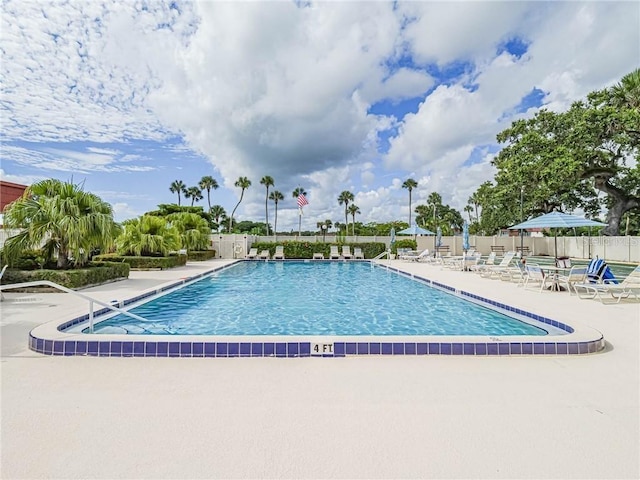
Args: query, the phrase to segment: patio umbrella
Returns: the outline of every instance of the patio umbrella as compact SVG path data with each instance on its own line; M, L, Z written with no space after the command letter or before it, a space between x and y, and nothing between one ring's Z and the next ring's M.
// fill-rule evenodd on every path
M442 232L440 227L437 227L436 239L436 247L438 247L442 246Z
M462 235L462 247L465 252L469 250L470 245L469 244L469 226L466 220L465 220L463 224Z
M606 226L606 224L578 216L559 212L551 212L510 227L508 229L517 229L522 230L532 228L567 228L589 226ZM557 259L557 229L554 232L554 246L555 250L554 255Z
M389 250L391 251L396 241L396 235L395 228L392 227L390 233L390 245Z
M398 234L407 235L434 235L434 233L428 230L422 228L414 224L414 225L401 231L397 232Z

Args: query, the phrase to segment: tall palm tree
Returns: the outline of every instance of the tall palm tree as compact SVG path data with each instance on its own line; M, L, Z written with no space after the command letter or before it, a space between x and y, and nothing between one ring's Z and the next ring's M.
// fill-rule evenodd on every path
M352 225L352 235L355 236L355 215L361 213L359 207L354 204L350 204L348 208L348 213L352 215L353 222Z
M269 197L275 204L275 209L274 228L273 230L274 234L277 234L277 220L278 202L284 199L284 195L279 191L275 190L270 193Z
M302 195L306 196L307 194L303 187L297 187L292 193L293 198L297 198L301 195ZM298 231L300 235L301 227L301 214L299 214L299 227Z
M475 222L479 222L478 208L480 201L480 194L476 191L469 197L468 202L469 204L473 206L475 214Z
M36 183L27 188L23 196L9 205L4 212L5 227L20 229L20 233L9 238L5 243L3 250L11 264L24 250L41 248L49 260L57 251L57 267L66 269L72 257L78 267L87 262L89 252L96 248L107 250L112 246L119 229L113 218L112 206L95 195L84 191L81 185L51 179L47 179Z
M619 83L612 87L612 91L614 98L614 102L619 106L634 108L640 108L640 69L636 69L623 77Z
M226 217L226 212L224 208L220 205L213 205L210 210L210 213L212 216L217 225L217 231L219 232L220 228L221 220L222 219Z
M202 192L199 187L195 186L186 189L185 193L185 197L187 198L191 198L192 199L191 206L194 206L194 202L197 201L201 200L203 197Z
M409 225L411 228L412 222L411 223L412 202L412 190L418 186L418 184L414 179L410 178L409 177L402 185L402 187L408 189L409 193Z
M274 180L271 176L263 176L261 180L260 179L260 183L266 187L265 208L265 217L266 233L268 237L269 232L268 209L269 187L274 185Z
M218 189L219 187L218 182L211 176L203 176L200 181L198 185L201 190L207 190L207 196L209 211L211 211L210 192L213 189Z
M169 190L173 193L177 193L178 197L178 206L182 205L181 204L181 197L182 193L186 191L186 185L181 180L177 180L173 182L172 182Z
M347 233L346 230L348 226L348 203L354 200L354 195L352 192L348 191L342 191L338 198L338 201L340 205L344 204L345 208L345 233Z
M472 217L471 212L473 211L473 207L469 204L465 206L463 210L468 214L469 222L470 225L472 222Z
M240 204L243 198L244 191L251 186L251 181L246 177L239 177L234 184L236 187L241 188L241 194L240 198L238 202L234 208L229 219L229 233L231 233L232 229L233 217L237 208Z

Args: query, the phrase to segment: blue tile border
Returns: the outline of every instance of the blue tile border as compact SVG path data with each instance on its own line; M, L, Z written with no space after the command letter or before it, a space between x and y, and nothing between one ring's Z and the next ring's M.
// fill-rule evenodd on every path
M90 337L85 340L50 340L36 337L30 332L28 345L31 350L45 355L62 356L139 357L299 357L343 357L361 355L406 356L448 355L452 356L581 355L595 353L604 349L605 344L603 336L591 341L573 341L545 342L543 337L538 337L533 341L514 342L510 340L485 342L444 342L389 341L382 338L378 341L369 342L347 341L335 341L331 353L312 354L310 341L289 342L284 336L279 342L270 341L260 342L229 342L201 339L193 342L181 340L178 336L151 337L150 341L96 340ZM547 324L572 334L575 330L569 325L464 291L458 290L450 286L402 271L390 266L375 265L379 268L385 268L440 289L466 297L480 304L488 305ZM123 301L116 302L118 306L125 306L164 292L206 276L230 266L231 264L212 269L197 275L183 279ZM59 325L58 330L62 332L71 327L88 320L89 315L85 314ZM94 312L94 318L112 312L105 307Z
M311 342L240 342L198 341L193 342L175 341L146 341L142 342L108 341L45 340L29 335L29 349L45 355L61 356L140 357L301 357L339 357L363 355L400 356L417 356L440 355L463 356L546 355L581 355L595 353L604 348L604 338L583 342L434 342L427 343L405 342L335 342L333 353L311 354Z

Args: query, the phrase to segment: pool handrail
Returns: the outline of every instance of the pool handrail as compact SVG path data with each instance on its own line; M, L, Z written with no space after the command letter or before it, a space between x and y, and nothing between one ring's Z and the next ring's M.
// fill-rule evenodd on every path
M111 310L128 316L140 321L149 322L149 320L115 306L112 304L101 301L87 295L78 292L53 282L46 280L39 280L37 281L0 285L0 292L11 289L18 288L25 288L37 286L47 286L55 288L66 293L70 293L87 300L89 303L89 329L90 333L94 333L93 329L94 311L94 303L98 304Z

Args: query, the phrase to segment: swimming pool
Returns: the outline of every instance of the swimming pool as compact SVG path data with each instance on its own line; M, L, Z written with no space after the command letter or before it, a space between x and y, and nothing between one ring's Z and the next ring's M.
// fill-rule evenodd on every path
M499 312L520 319L548 332L544 335L312 335L229 335L85 333L90 318L94 318L96 327L113 312L110 308L103 308L71 318L62 315L34 328L29 335L29 349L45 355L135 357L342 357L356 355L453 355L491 356L536 355L569 355L595 353L605 348L605 342L602 333L578 323L575 327L515 306L448 285L429 277L433 272L436 278L440 276L431 268L400 262L367 262L363 264L382 271L394 279L399 274L410 279L416 285L424 284ZM232 271L246 261L212 261L172 271L169 277L174 279L143 291L124 288L122 292L131 292L129 296L117 301L114 305L127 309L164 296L185 286L195 285L209 277ZM407 301L402 308L410 308L411 302ZM280 266L273 265L278 269L287 267L279 261ZM243 281L251 283L251 275ZM349 262L327 262L333 264Z
M243 262L130 310L147 321L142 321L123 315L98 323L93 331L98 334L185 335L374 335L378 336L401 335L519 335L544 336L552 326L533 325L525 318L519 320L391 271L360 262Z

